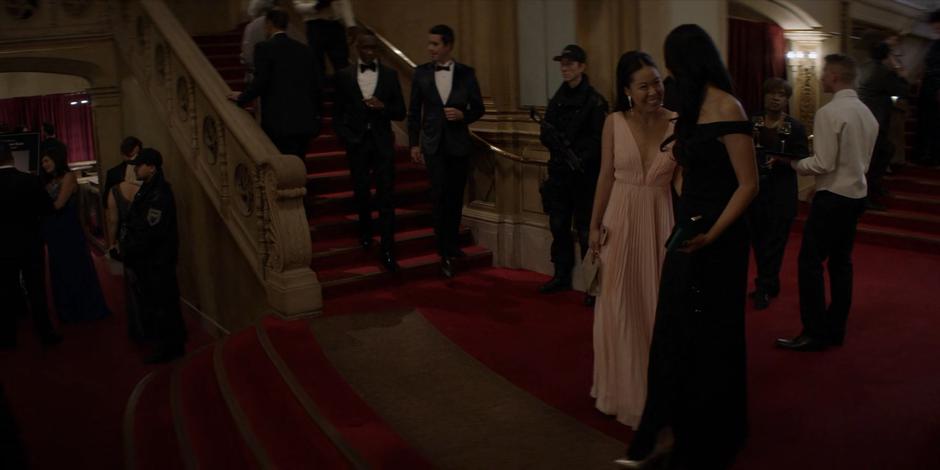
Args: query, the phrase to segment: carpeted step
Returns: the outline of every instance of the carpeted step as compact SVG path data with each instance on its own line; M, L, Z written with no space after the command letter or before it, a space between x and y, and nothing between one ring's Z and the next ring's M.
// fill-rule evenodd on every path
M315 423L296 399L276 367L272 364L260 343L254 330L250 329L229 337L217 346L221 351L221 364L216 363L217 371L219 367L223 367L233 395L251 430L265 451L269 462L262 463L282 468L352 468L347 458L337 448L324 431ZM234 419L239 419L237 412Z
M220 56L225 55L238 57L241 52L241 45L239 41L233 42L225 42L213 43L197 44L202 51L207 56Z
M338 171L322 172L308 174L306 187L309 194L317 195L334 193L347 191L351 191L353 187L351 175L348 169L336 170ZM409 163L395 165L395 183L400 184L406 184L428 180L428 174L425 167Z
M940 181L940 167L930 167L909 163L899 169L896 173L899 176L908 176L916 178L933 180L935 182Z
M171 377L167 370L163 369L154 372L139 382L128 402L125 418L125 454L129 468L140 470L154 469L159 470L185 467L180 451L171 406Z
M338 270L323 270L317 272L322 286L323 295L325 299L333 298L348 293L360 291L386 285L392 282L409 282L430 277L440 276L440 257L435 253L412 258L402 258L398 260L402 270L397 273L388 273L376 263ZM468 254L466 258L456 260L457 276L460 277L460 271L492 265L492 252L482 247L474 245L462 248Z
M909 193L913 193L933 197L940 198L940 180L903 175L890 175L883 178L885 186L891 190L895 190Z
M234 55L227 54L223 55L206 55L207 58L213 66L217 68L222 67L233 67L238 66L245 67L242 63L239 55Z
M892 190L891 196L884 199L885 205L891 210L896 210L914 212L919 212L929 214L940 214L940 197L932 197L914 193Z
M913 212L894 210L886 211L866 211L863 215L860 221L861 223L874 226L890 227L932 234L940 236L940 216L927 214L919 212Z
M241 43L242 37L242 31L240 30L226 32L208 35L201 35L193 36L193 40L200 45Z
M932 254L940 254L940 234L917 231L879 225L873 225L866 223L858 223L855 242L902 249ZM794 222L792 231L801 234L806 220L804 215L799 215Z
M306 165L308 173L317 173L344 170L349 170L349 161L346 155L345 147L335 134L329 134L327 135L322 135L312 141L310 146L312 150L306 155ZM410 156L406 147L398 147L396 150L395 161L396 165L404 165L411 164Z
M199 467L204 469L261 468L251 450L239 431L237 425L230 412L220 389L213 363L213 348L209 347L190 355L180 367L179 375L181 396L180 410L183 416L187 436Z
M354 213L356 209L352 190L320 195L312 199L312 203L306 206L308 216L319 217L333 215L340 215ZM394 198L396 207L409 207L429 201L430 182L426 180L403 184L396 184Z
M297 392L311 399L322 413L368 466L375 468L396 469L422 469L431 468L424 458L396 433L349 385L328 360L317 343L307 321L285 321L266 316L259 327L259 334L267 339L266 351L287 370L292 382L300 388Z
M355 266L379 263L380 250L379 245L379 237L374 237L374 246L369 250L365 250L360 246L358 238L350 238L338 240L329 240L339 246L321 251L314 251L311 266L314 271L333 270L339 270ZM408 259L436 252L437 248L433 228L421 228L416 230L404 231L396 233L394 251L397 258ZM459 234L459 242L461 246L472 246L473 238L472 233L469 228L463 227Z
M308 155L316 154L324 152L336 152L338 151L345 152L345 149L337 135L332 133L330 134L320 134L310 142L310 147L308 151ZM317 171L315 170L310 170L308 166L308 171Z
M319 216L310 220L311 241L316 245L320 243L338 239L356 238L359 234L358 225L358 215L351 213L333 215ZM419 204L412 206L395 208L396 218L396 231L407 231L430 226L433 222L431 207L427 204ZM377 213L373 211L373 221L378 221Z

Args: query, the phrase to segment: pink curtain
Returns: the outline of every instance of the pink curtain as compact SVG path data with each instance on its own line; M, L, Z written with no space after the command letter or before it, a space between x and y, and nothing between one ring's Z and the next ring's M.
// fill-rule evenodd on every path
M90 96L84 93L61 94L4 99L0 101L0 127L7 128L25 126L31 131L41 131L44 121L53 124L56 129L56 137L68 146L68 158L69 162L96 160L94 149L94 136Z
M760 112L763 106L762 86L765 79L775 77L786 79L785 49L786 45L782 27L774 24L730 18L729 23L729 55L728 66L734 82L735 92L749 114Z

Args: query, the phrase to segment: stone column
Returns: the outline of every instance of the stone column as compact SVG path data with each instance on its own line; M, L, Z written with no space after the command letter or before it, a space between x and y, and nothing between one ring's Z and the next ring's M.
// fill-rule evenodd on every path
M118 87L93 87L87 90L90 96L94 123L95 149L96 158L99 163L99 175L103 176L105 171L122 161L119 149L120 143L123 137L122 132L123 124L120 92Z

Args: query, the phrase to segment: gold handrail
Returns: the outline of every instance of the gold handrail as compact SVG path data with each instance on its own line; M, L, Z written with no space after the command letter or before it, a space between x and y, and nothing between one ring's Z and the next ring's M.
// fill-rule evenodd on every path
M486 140L471 129L470 134L476 141L487 148L498 156L514 161L528 164L547 165L547 161L531 159L518 155L496 146ZM386 38L357 18L356 20L359 26L365 30L370 31L380 42L389 51L402 63L413 69L418 65L406 55L401 49L397 47Z

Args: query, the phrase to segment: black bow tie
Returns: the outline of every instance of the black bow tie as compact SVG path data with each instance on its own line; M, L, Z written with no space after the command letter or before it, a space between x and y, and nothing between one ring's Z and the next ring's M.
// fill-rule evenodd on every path
M364 72L367 70L377 71L377 67L375 62L371 62L373 63L365 64L361 64L359 65L360 69L360 73Z
M451 67L450 65L444 66L438 65L435 67L435 71L450 71Z

